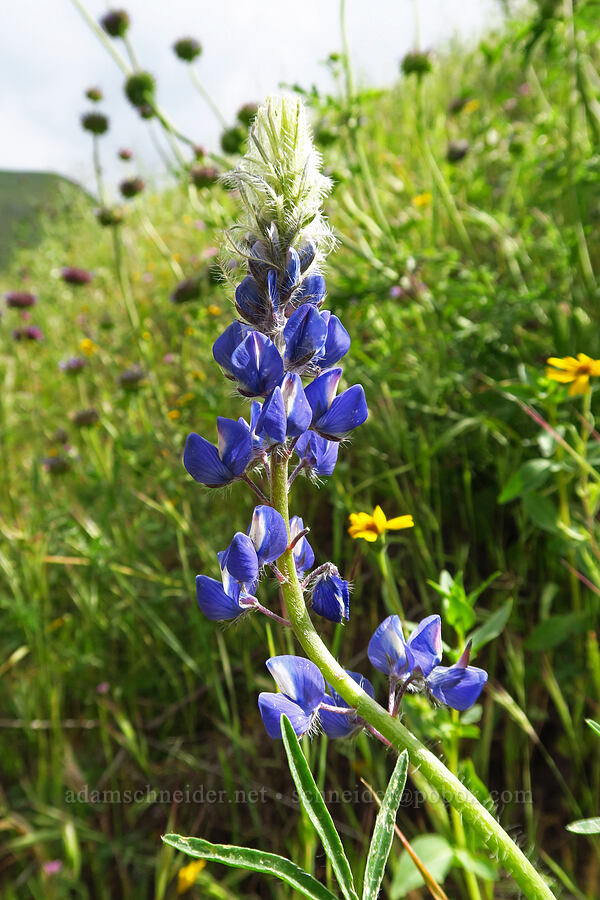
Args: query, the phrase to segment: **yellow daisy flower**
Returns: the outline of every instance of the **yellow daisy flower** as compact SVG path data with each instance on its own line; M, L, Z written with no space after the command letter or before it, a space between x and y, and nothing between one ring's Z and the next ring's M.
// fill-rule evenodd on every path
M187 892L195 883L198 875L206 865L206 860L194 860L180 869L178 873L177 894L181 895Z
M414 527L414 521L412 515L399 516L388 520L380 506L376 506L372 515L365 512L354 513L350 514L350 526L348 530L349 535L355 539L361 538L370 542L374 542L388 530L399 530Z
M89 338L83 338L80 343L80 349L86 356L90 357L95 353L98 348L94 341Z
M168 411L167 416L171 421L175 421L181 417L181 413L179 409L172 409Z
M589 391L589 376L600 376L600 360L595 360L580 352L576 358L570 356L562 358L551 357L547 359L548 367L545 373L547 377L558 382L571 385L569 392L570 396L585 394Z
M413 197L411 201L412 205L416 208L422 208L430 205L432 201L432 196L431 192L424 192Z

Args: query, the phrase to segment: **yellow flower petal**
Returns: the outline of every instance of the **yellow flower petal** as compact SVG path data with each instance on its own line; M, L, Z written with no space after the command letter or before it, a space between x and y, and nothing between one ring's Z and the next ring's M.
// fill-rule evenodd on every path
M397 530L409 528L414 527L414 521L412 515L405 515L388 520L386 528L389 530Z
M378 539L379 535L376 531L372 530L359 530L349 529L349 532L354 539L363 539L369 542L374 542Z
M195 883L198 875L206 865L206 860L194 860L179 870L178 875L177 892L179 896L187 892Z
M569 372L555 370L548 368L546 371L546 377L552 380L563 383L569 383L575 380L577 376L573 373Z
M351 513L349 517L352 526L366 526L373 523L373 517L369 514L365 512L360 512L358 513Z
M581 395L586 394L589 390L589 375L579 375L574 381L569 390L569 396Z
M578 368L578 361L573 357L558 358L556 357L551 357L546 360L547 364L559 369L566 370L572 370Z
M387 519L380 506L376 506L373 512L372 521L379 534L383 534L386 528Z

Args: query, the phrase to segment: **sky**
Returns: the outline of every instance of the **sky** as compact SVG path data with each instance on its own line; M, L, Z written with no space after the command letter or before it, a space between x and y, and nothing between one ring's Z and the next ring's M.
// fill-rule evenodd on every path
M200 144L216 150L221 129L216 118L191 82L186 66L175 57L171 48L175 39L190 35L201 41L204 52L195 66L200 80L226 118L233 123L237 109L245 102L258 102L278 90L281 83L315 84L325 90L332 88L331 76L323 61L340 47L339 0L211 0L120 0L113 5L126 7L132 20L130 35L140 65L157 76L159 102L174 124ZM110 180L124 177L125 170L115 154L119 147L128 146L135 153L137 170L146 176L159 171L160 165L148 133L148 124L141 121L122 95L123 74L71 0L1 0L3 26L0 32L0 120L3 134L0 143L0 169L57 172L92 186L91 136L82 131L78 118L93 105L83 96L87 87L100 85L106 100L100 106L111 118L110 132L102 140L102 164ZM399 59L416 44L415 7L419 10L419 39L421 48L438 47L457 35L471 40L499 21L498 5L490 0L346 0L348 41L356 75L363 84L386 85L397 79ZM104 0L82 0L96 21L108 8ZM117 40L113 45L124 56L122 44Z

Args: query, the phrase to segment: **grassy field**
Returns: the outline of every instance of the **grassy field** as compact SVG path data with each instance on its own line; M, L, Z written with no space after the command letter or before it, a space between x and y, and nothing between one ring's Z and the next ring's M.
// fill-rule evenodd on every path
M328 262L328 302L354 338L344 378L365 386L371 417L341 454L335 476L316 491L299 478L294 509L310 523L318 561L333 559L354 583L351 620L343 630L343 662L368 673L366 642L393 602L382 578L383 558L347 536L348 514L380 503L388 516L412 513L417 527L389 540L393 577L410 621L453 605L433 584L474 591L495 575L474 606L474 622L492 636L476 658L491 674L481 705L460 718L415 699L406 716L412 728L434 750L452 760L479 798L494 797L501 821L564 897L593 898L600 894L598 838L568 833L566 823L598 814L600 782L598 740L584 720L600 718L600 651L598 643L597 477L588 473L600 462L597 439L581 423L582 402L543 377L545 358L583 353L600 358L599 301L600 130L597 26L592 3L580 3L573 19L543 10L468 50L458 47L433 59L431 74L404 77L387 91L349 90L342 57L336 97L305 93L327 168L336 182L326 210L341 244ZM26 233L10 230L11 253L0 258L0 290L30 290L40 298L27 319L7 307L0 323L0 607L0 887L4 898L166 898L175 896L181 859L159 839L172 831L282 852L330 880L320 848L297 802L278 746L267 739L255 705L258 691L271 689L264 663L268 651L291 652L292 639L257 621L225 631L202 618L194 602L194 574L215 574L214 555L248 519L252 504L238 483L224 496L193 484L180 463L184 439L192 429L211 438L216 414L238 417L245 409L213 364L210 346L232 318L231 290L215 276L216 249L238 206L219 184L196 190L183 178L159 195L146 192L130 203L119 231L100 227L83 192L37 217ZM427 800L417 771L398 822L453 898L486 899L517 896L501 870L482 858L471 833L460 846L444 803ZM358 871L375 814L359 778L383 790L394 760L363 734L353 743L304 742L320 787L360 794L330 807ZM189 897L284 898L291 893L254 875L209 865L201 871ZM427 896L399 849L391 858L384 894L394 900ZM1 205L25 202L19 175L1 174ZM178 305L168 299L179 281L195 276L198 298ZM90 284L68 285L60 275L64 266L80 266L94 274ZM13 328L41 327L43 341L14 341ZM67 373L58 364L73 355L87 361L81 373ZM540 428L521 404L532 405L555 431ZM477 873L479 896L464 878L469 867ZM337 650L342 628L324 629Z

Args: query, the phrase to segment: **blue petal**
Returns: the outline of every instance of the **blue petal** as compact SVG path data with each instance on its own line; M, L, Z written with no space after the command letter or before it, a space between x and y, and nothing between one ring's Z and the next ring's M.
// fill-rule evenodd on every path
M296 437L304 433L309 427L312 420L312 411L306 398L301 379L299 375L287 372L281 383L281 392L285 409L286 421L286 432L289 437Z
M272 269L268 272L267 281L267 294L269 301L270 307L275 310L278 310L279 306L279 293L277 272Z
M309 730L315 714L308 714L297 704L282 694L263 692L258 697L259 710L269 737L273 739L278 739L282 737L280 720L282 713L286 715L298 737L302 736Z
M334 471L339 451L339 442L330 441L309 430L298 439L294 448L300 459L305 461L306 466L320 476L329 476Z
M434 667L438 665L442 657L441 620L439 615L431 615L422 620L413 632L407 642L412 652L416 667L420 668L424 677L428 676Z
M281 289L283 295L287 297L299 282L301 265L298 253L295 249L291 248L287 251L286 260L286 267Z
M228 468L222 462L217 448L204 438L197 434L191 433L186 440L183 459L184 465L189 474L197 481L207 486L216 487L229 483L234 477Z
M319 419L327 413L334 399L343 370L340 368L333 368L323 372L305 387L305 395L311 407L313 415L313 422Z
M228 374L232 375L231 366L231 356L250 330L250 326L236 320L228 326L228 327L213 344L213 355L215 360Z
M306 276L294 294L292 298L294 306L298 306L307 303L318 305L322 302L326 292L325 280L320 273L315 272Z
M300 247L298 251L301 272L303 273L312 263L316 255L317 249L315 243L309 240Z
M261 566L267 563L273 562L281 556L288 546L288 535L284 519L278 511L265 505L255 507L248 534L254 545Z
M363 720L356 714L349 714L345 715L329 712L320 708L319 713L319 720L325 734L331 738L338 738L347 737L351 735L363 726ZM359 673L347 671L349 676L372 698L374 698L374 689L371 683ZM342 708L349 706L345 700L334 690L329 686L332 696L326 695L324 703Z
M293 556L296 569L299 576L301 577L312 568L315 560L315 554L306 537L302 537L295 545L293 549ZM305 528L301 517L295 516L290 521L290 541Z
M385 619L376 630L371 639L368 648L368 655L373 666L391 677L398 678L410 674L414 666L414 660L411 649L405 643L400 620L396 614Z
M322 702L325 691L325 683L321 672L313 662L305 658L291 655L281 655L268 659L266 665L281 692L294 701L307 713L313 713Z
M226 568L232 577L242 584L252 584L258 576L259 564L256 550L251 538L241 532L237 532L234 537L226 553L224 563Z
M314 361L323 368L334 366L348 351L351 344L351 340L348 333L337 316L333 315L328 311L323 311L321 315L327 326L326 340L323 349Z
M214 621L220 621L234 619L244 612L237 599L229 596L225 591L220 581L199 574L196 578L196 587L198 603L201 609L207 618Z
M285 408L281 390L277 385L265 401L256 423L256 435L263 439L266 437L270 438L268 445L275 443L284 443L286 436L287 422Z
M472 706L477 700L488 679L488 674L482 669L471 666L464 667L457 665L449 667L437 666L427 678L426 683L428 690L435 699L456 710L463 711Z
M264 435L259 434L257 431L257 425L262 409L262 404L258 401L254 400L251 404L250 428L253 451L254 456L260 456L267 449L268 443Z
M312 608L316 613L333 622L341 622L343 618L349 619L349 587L348 582L334 575L327 575L318 579L313 590L312 601Z
M238 312L249 322L256 324L263 322L269 317L270 310L268 300L261 295L259 287L255 279L251 275L247 275L236 288L235 297L235 302Z
M317 418L313 417L312 428L324 437L330 440L341 440L351 431L366 421L368 413L363 386L358 384L349 388L333 400L329 409L326 413Z
M265 284L270 268L270 263L268 250L264 242L259 240L254 243L251 248L250 255L248 258L248 267L252 276L260 284Z
M230 471L233 476L230 480L243 474L252 457L252 440L249 428L245 421L241 422L221 417L217 417L218 442L219 454L224 464Z
M286 323L283 334L285 342L285 363L289 368L303 366L309 363L315 355L323 352L327 336L327 324L315 307L309 304L304 304L294 311Z
M262 333L255 331L250 331L246 337L233 353L231 360L231 369L233 374L240 383L240 391L248 396L256 396L267 395L281 380L284 374L283 361L274 343Z

